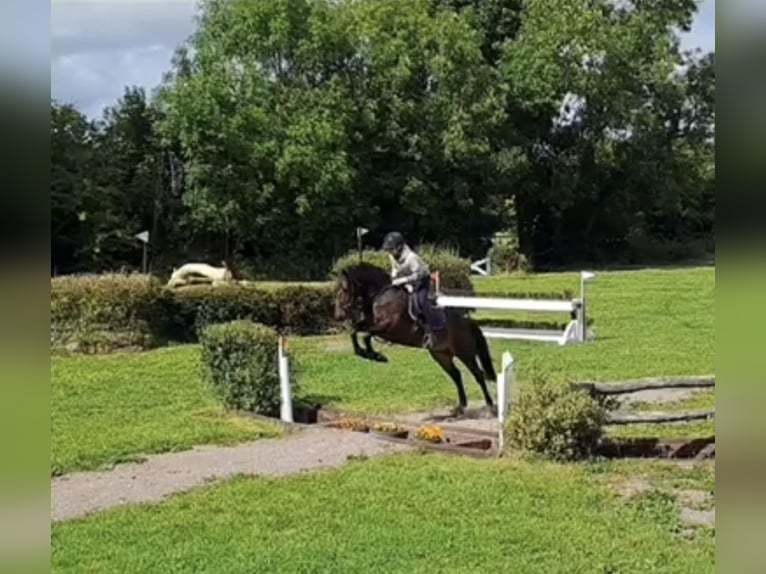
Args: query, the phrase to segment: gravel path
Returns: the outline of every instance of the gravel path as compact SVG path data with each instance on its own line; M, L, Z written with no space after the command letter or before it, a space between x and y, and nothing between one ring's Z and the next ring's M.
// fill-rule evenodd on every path
M212 481L243 474L276 477L344 466L350 456L372 456L409 450L410 447L381 441L370 434L341 431L319 427L305 429L282 438L266 439L231 447L200 446L189 451L151 456L145 462L120 465L110 471L74 473L53 479L51 485L51 516L53 521L67 520L122 505L160 501L173 494L190 490Z

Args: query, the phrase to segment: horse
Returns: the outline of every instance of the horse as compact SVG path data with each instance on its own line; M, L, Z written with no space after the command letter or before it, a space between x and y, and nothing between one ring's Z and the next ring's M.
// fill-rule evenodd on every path
M197 283L203 283L217 285L232 283L234 279L233 271L227 261L221 261L221 267L216 267L203 263L187 263L183 265L178 269L174 268L167 284L168 287L177 287Z
M336 320L350 323L352 328L351 337L354 353L364 359L386 363L387 358L372 348L371 340L373 336L392 343L410 347L422 347L424 333L412 313L410 295L404 287L393 286L389 274L379 267L366 263L359 263L342 271L338 278L334 313ZM481 389L487 407L493 410L494 404L487 387L486 379L495 380L496 376L486 339L475 321L452 309L443 309L436 307L431 312L442 313L444 329L434 334L430 355L449 376L457 388L458 405L454 411L458 414L465 412L467 401L461 375L453 360L457 358L467 367ZM364 333L365 350L360 347L357 337L360 332Z

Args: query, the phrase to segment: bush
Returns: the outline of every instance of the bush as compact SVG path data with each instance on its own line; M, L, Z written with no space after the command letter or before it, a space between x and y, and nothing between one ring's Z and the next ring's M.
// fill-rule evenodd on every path
M594 452L602 435L602 428L606 420L606 407L593 398L586 391L575 389L567 385L556 384L543 377L534 377L530 385L524 388L513 406L505 428L507 446L524 452L538 454L557 461L569 461L589 456Z
M60 277L51 279L51 345L54 350L91 353L108 351L120 348L144 349L164 343L167 325L161 303L162 293L160 284L149 275L129 274L109 274L105 275L84 275Z
M250 321L234 321L232 322L209 326L201 330L200 335L202 365L205 378L211 384L226 407L272 416L278 413L280 404L280 390L277 359L278 337L276 331L266 326ZM293 383L293 393L298 391Z
M166 292L168 311L172 318L173 339L196 341L199 332L209 325L239 320L247 320L268 325L284 333L306 335L326 332L334 328L333 315L334 292L330 285L321 284L316 286L288 285L267 289L244 285L208 286L197 286Z
M473 293L473 288L471 281L470 261L460 257L453 251L428 245L424 245L417 250L432 272L439 271L441 286L445 291ZM352 251L339 258L333 266L329 274L331 279L336 279L341 271L360 262L358 251ZM366 250L362 252L364 261L390 271L390 262L387 254L382 251Z
M121 349L146 349L171 341L192 342L197 340L200 331L209 325L237 320L248 320L264 324L288 334L314 334L330 332L338 327L333 319L333 289L331 284L301 285L281 285L266 289L250 285L196 286L172 290L163 288L157 280L145 275L115 275L62 276L51 280L51 347L57 351L84 352L105 352Z
M493 247L490 252L490 261L493 273L498 273L527 272L530 266L525 255L519 251L518 238L514 235L498 234L495 238Z
M173 338L177 340L195 341L202 330L211 325L240 320L247 320L276 327L278 323L278 310L274 301L270 294L261 290L234 285L210 286L201 285L181 289L165 291L165 303L173 328Z

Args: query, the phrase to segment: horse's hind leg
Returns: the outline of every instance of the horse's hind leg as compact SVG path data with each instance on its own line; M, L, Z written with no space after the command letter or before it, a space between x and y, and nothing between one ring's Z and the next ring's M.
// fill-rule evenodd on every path
M494 403L488 389L486 379L484 373L479 366L474 356L469 357L461 355L457 357L465 364L469 371L475 379L481 390L486 404L490 408L494 407Z
M429 352L434 359L450 377L457 388L459 403L458 411L463 412L467 407L467 400L464 387L462 380L461 373L455 365L453 361L453 356L449 353L441 351L430 350Z

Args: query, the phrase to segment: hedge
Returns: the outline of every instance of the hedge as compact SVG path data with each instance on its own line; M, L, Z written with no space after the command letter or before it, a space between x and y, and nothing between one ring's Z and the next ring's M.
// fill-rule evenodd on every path
M441 287L446 292L460 292L473 293L473 287L471 277L470 261L460 257L450 250L426 245L417 250L432 272L439 272ZM359 262L359 255L358 251L352 251L337 260L331 269L330 278L335 280L341 271ZM364 261L390 271L391 265L387 254L383 251L366 250L361 254Z
M51 280L51 345L54 350L90 353L122 349L145 349L172 342L197 342L200 331L208 325L243 319L265 324L283 333L304 335L331 332L339 328L333 320L334 288L332 284L304 285L288 285L266 289L251 285L197 286L172 290L164 288L157 280L145 275L113 275L62 276Z
M51 279L51 344L55 349L80 352L101 352L119 348L138 349L151 347L162 343L166 325L164 321L162 288L158 281L146 275L107 274L70 276Z
M198 340L200 331L209 325L238 320L257 322L287 334L306 335L338 332L342 327L333 320L335 283L289 284L239 284L216 286L199 285L177 289L166 289L158 280L147 275L132 274L60 276L51 280L51 345L53 350L61 352L99 353L119 349L146 349L173 342L194 342ZM472 293L469 262L447 251L425 248L423 254L430 266L440 271L443 288L447 292ZM546 324L509 319L488 318L481 321L485 325L563 328L564 323ZM340 270L358 261L358 253L344 255L333 267L330 277L336 277ZM367 251L363 259L388 268L387 254L376 251ZM557 294L545 294L547 299Z
M279 412L280 398L280 386L277 362L278 335L274 329L251 321L242 320L207 326L200 331L201 355L204 377L212 387L227 408L245 410L273 417ZM297 381L292 380L292 393L298 393Z
M165 292L166 313L171 317L173 340L196 340L199 331L209 325L231 321L245 319L266 325L285 333L303 335L327 332L336 327L333 320L334 288L329 283L318 286L290 285L269 289L246 285L204 286L196 286Z

